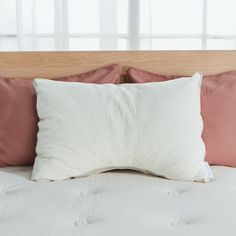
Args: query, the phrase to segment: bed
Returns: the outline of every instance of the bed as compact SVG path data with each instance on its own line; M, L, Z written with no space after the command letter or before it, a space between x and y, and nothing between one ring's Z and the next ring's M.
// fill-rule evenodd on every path
M163 235L167 236L178 235L184 236L191 235L212 235L216 236L226 235L231 236L235 235L236 201L235 202L236 190L235 182L236 176L236 169L224 167L213 167L214 181L206 184L167 180L129 171L115 171L78 179L73 179L60 182L39 183L33 182L29 179L31 174L32 167L13 167L0 169L0 223L1 235L7 236L20 235L48 236L53 235L61 236L68 235L94 235L98 236L109 235L135 236L142 235Z
M236 232L235 220L236 216L236 187L235 183L236 175L235 168L216 166L212 167L214 180L207 184L168 180L128 170L111 171L87 177L77 178L56 182L35 182L30 180L32 170L31 166L25 167L0 167L0 235L7 236L19 235L24 236L55 235L59 236L70 235L98 236L109 235L127 236L136 235L166 235L188 235L233 236ZM205 74L211 74L236 69L236 51L192 51L130 52L50 52L0 53L0 65L1 75L11 77L41 77L52 78L87 71L111 63L120 63L123 72L126 66L136 66L153 72L189 75L199 70Z

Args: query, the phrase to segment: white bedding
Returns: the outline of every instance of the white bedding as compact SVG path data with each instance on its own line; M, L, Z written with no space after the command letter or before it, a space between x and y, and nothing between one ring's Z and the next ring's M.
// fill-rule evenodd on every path
M167 180L134 172L122 171L110 172L78 179L74 179L58 182L37 183L29 180L32 169L28 167L20 167L16 168L0 168L0 236L104 236L168 236L172 235L187 236L236 236L236 169L224 167L213 167L214 180L210 183L206 184Z
M199 73L189 77L157 83L123 84L118 85L108 84L99 85L88 83L70 83L41 79L33 80L37 95L37 112L40 120L38 124L39 128L36 151L37 155L33 169L32 179L37 181L46 180L60 180L72 177L85 176L89 173L97 173L105 170L129 167L129 169L141 170L145 172L150 172L156 175L163 176L169 179L208 182L212 176L208 164L204 162L205 154L205 146L201 137L203 128L203 121L201 115L200 92L202 77Z

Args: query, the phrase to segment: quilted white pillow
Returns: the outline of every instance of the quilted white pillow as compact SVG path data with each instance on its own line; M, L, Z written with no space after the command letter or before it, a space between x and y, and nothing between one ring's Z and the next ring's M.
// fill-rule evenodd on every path
M192 77L158 83L136 84L127 84L115 85L109 84L101 85L81 83L68 83L37 79L34 82L37 95L37 110L40 119L37 148L37 157L33 169L32 180L60 180L72 177L77 177L113 169L132 169L150 173L172 179L192 181L202 181L207 182L211 177L211 172L208 165L204 160L205 154L205 148L201 137L203 126L200 110L200 87L202 79L200 74L196 74Z

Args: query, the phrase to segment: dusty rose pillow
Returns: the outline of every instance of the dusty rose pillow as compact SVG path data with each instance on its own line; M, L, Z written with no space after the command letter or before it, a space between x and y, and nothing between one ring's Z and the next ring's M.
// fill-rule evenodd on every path
M202 83L202 115L204 124L203 137L206 147L206 160L209 164L230 166L232 167L236 167L236 147L235 143L236 137L236 70L215 75L205 76ZM137 68L127 68L127 78L129 82L133 83L156 82L168 80L177 78L182 76L165 76L144 71Z
M36 108L36 95L33 86L33 79L20 79L4 78L0 77L0 167L23 165L31 165L34 163L35 155L35 148L37 140L37 136L38 126L37 128L38 118ZM55 80L95 83L119 83L120 73L119 65L114 64L95 70L86 73L60 78Z

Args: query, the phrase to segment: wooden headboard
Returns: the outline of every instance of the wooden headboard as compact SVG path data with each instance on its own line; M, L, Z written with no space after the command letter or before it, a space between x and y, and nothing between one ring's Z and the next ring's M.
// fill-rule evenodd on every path
M104 52L98 51L96 52L0 52L0 76L13 77L26 77L30 78L35 77L40 77L51 78L74 74L84 72L112 63L117 63L121 65L121 69L124 74L125 66L134 66L153 72L165 74L173 74L190 75L197 71L202 72L205 74L212 74L232 70L236 70L236 51L120 51L112 52L108 51Z

